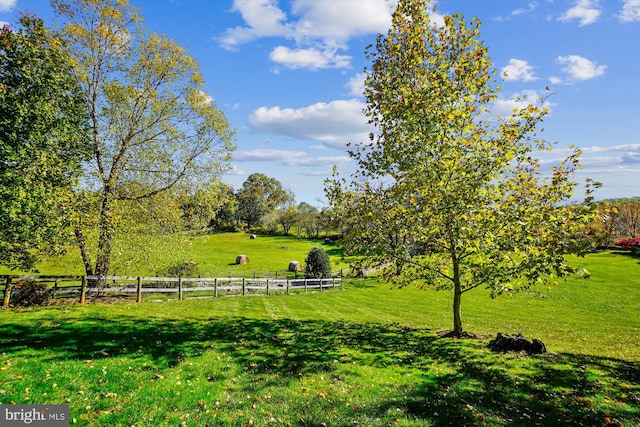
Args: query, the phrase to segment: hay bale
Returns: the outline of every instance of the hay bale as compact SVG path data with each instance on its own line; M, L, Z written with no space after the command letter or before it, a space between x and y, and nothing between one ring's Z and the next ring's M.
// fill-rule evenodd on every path
M236 258L236 264L240 265L243 264L247 264L249 263L249 259L248 256L244 255L238 255Z
M301 272L303 269L302 265L300 262L296 261L292 261L289 263L288 270L290 272Z
M251 234L250 237L251 240L253 240L257 238L257 236L255 234Z
M329 238L325 238L324 240L324 244L331 244L332 242L333 241Z

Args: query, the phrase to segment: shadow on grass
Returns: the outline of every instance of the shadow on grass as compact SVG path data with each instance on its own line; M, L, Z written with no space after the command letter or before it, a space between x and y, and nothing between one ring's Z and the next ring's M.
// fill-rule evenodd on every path
M399 411L419 425L481 425L604 426L607 419L617 419L630 426L640 422L640 364L610 358L567 354L550 354L542 356L496 355L486 349L484 341L438 339L431 330L357 322L272 320L214 317L208 320L144 320L128 316L96 317L40 329L31 325L13 324L1 326L0 352L9 355L22 349L47 350L46 355L55 361L109 358L142 352L161 367L173 367L183 359L197 357L213 347L228 355L254 377L252 393L260 393L256 388L283 387L299 382L302 377L323 372L337 377L349 375L349 365L368 366L384 374L386 369L418 373L419 382L409 385L399 385L394 389L395 395L377 399L366 406L340 409L362 419L389 418L389 414ZM321 425L320 421L309 420L306 425ZM329 406L320 410L336 410Z

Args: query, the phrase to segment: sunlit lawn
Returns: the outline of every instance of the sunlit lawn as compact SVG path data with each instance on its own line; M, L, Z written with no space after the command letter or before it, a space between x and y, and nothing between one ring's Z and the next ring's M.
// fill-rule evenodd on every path
M370 279L352 281L343 291L262 297L241 297L152 303L46 307L38 309L12 309L0 311L0 403L69 403L72 417L78 425L108 426L209 425L411 426L478 425L602 426L611 419L631 427L640 423L640 260L611 253L599 253L575 261L592 272L590 280L572 280L519 295L491 300L483 290L465 294L462 313L466 330L486 336L480 340L437 339L437 332L451 327L449 294L413 289L394 289ZM540 356L491 353L485 345L497 332L522 334L544 340L550 353Z

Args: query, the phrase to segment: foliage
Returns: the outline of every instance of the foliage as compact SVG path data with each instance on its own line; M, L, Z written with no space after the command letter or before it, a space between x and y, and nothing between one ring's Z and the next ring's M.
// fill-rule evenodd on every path
M281 183L277 180L260 173L255 173L250 175L244 183L242 187L236 194L237 206L237 215L239 219L246 223L248 227L255 227L260 225L263 218L277 208L286 208L294 199L293 194L284 190Z
M537 127L547 112L542 99L538 107L525 99L518 99L524 106L506 118L492 117L489 108L499 92L487 48L480 39L480 23L477 19L467 24L461 15L446 16L441 28L430 21L429 0L401 0L393 14L392 29L378 36L375 48L367 52L373 63L366 73L365 94L367 100L366 115L377 130L370 140L352 147L350 154L359 166L350 183L336 177L327 184L326 193L334 208L348 224L345 247L347 252L363 255L365 265L379 269L383 278L395 284L447 289L453 292L453 333L460 336L463 332L460 307L462 294L480 287L490 288L492 297L575 271L565 260L563 253L583 251L582 227L589 220L591 184L587 182L587 199L584 205L567 205L576 184L570 178L579 164L580 151L576 150L545 177L535 153L553 147L537 135Z
M219 190L220 198L224 200L224 202L220 208L216 213L215 217L211 218L209 225L210 228L219 231L236 231L236 218L237 204L235 195L235 191L232 186L221 183Z
M70 66L70 59L64 51L61 40L43 25L42 20L26 15L20 18L21 27L15 30L7 26L0 28L0 223L2 227L0 238L0 264L22 269L30 269L36 260L36 251L54 249L64 224L66 201L70 189L77 177L81 162L87 156L87 115L81 95Z
M13 286L11 294L11 304L16 307L25 307L46 305L49 300L49 294L47 284L30 279L21 279Z
M625 238L629 238L640 234L640 203L634 198L602 201L597 204L597 214L587 228L587 233L594 242L596 246L603 247L608 247L616 239Z
M200 271L199 267L197 263L193 261L186 261L167 268L166 273L167 277L190 277L195 278L200 277Z
M331 264L329 256L325 250L319 247L314 247L309 252L305 260L305 278L327 278L331 277Z
M492 426L604 426L610 419L628 427L640 424L639 392L640 352L636 337L640 322L634 303L640 299L640 273L635 260L606 251L575 260L594 273L590 282L575 278L544 293L530 292L492 301L481 292L469 294L466 322L488 338L483 340L442 340L435 333L447 326L451 300L445 293L409 288L400 291L372 280L359 280L345 286L344 291L259 298L230 298L153 303L55 307L0 311L2 361L1 404L21 400L67 402L77 426L144 425L195 425L230 426L246 425L411 426L481 425ZM485 345L498 332L517 332L543 340L551 353L531 358L518 354L495 355ZM428 297L429 310L415 301Z
M189 188L185 188L180 196L181 202L182 219L184 220L186 229L193 231L203 231L207 229L215 219L219 212L223 211L233 197L232 191L229 195L229 186L222 183L212 183L192 192Z
M223 114L204 90L204 83L196 60L186 54L187 50L165 36L146 30L139 11L126 0L52 0L53 8L66 25L61 33L67 44L90 118L92 153L92 161L84 179L97 196L96 226L95 269L87 262L87 272L103 276L109 272L116 236L127 233L131 224L119 221L119 212L123 212L123 203L151 202L153 197L172 190L183 182L195 190L201 185L210 183L225 170L232 148L233 132ZM80 229L76 230L76 236L88 227L79 221ZM77 239L81 248L83 239ZM91 251L86 250L87 260Z
M640 255L640 236L636 236L635 238L629 239L621 239L615 242L615 245L631 251L635 255Z

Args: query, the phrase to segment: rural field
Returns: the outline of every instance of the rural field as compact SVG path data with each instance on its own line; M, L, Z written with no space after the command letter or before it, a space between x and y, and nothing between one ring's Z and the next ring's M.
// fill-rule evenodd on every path
M464 295L462 309L464 328L485 338L459 340L439 338L437 333L451 328L451 296L445 292L393 288L374 279L350 279L341 290L319 293L133 303L70 305L0 310L0 403L69 403L72 425L91 426L479 426L640 426L640 260L616 252L603 252L576 259L574 263L591 271L590 279L573 279L512 296L489 299L488 291L477 290ZM303 261L307 251L319 242L267 237L249 240L246 235L223 234L204 237L194 245L193 261L198 262L203 276L225 274L231 269L268 271L283 270L291 259ZM538 356L491 353L486 343L499 332L541 339L549 352ZM324 245L332 257L334 270L347 267L336 245ZM244 253L252 259L248 267L231 265L236 254ZM50 261L40 266L41 273L61 274ZM70 258L59 262L72 270L76 262Z

